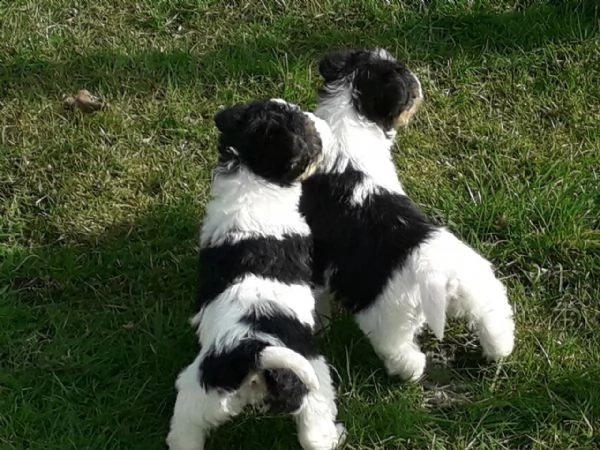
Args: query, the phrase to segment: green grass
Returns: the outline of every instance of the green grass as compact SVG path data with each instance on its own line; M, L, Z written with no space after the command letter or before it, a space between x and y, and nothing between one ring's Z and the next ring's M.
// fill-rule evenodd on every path
M319 80L315 62L326 50L354 46L382 46L392 51L420 75L427 102L413 125L399 135L397 161L401 178L414 199L497 265L516 307L518 343L514 355L500 367L482 363L476 343L461 324L453 324L442 345L427 339L425 347L439 358L422 384L408 385L386 377L378 359L348 317L340 317L321 345L338 373L340 417L349 427L348 449L597 449L600 424L600 61L600 12L595 1L543 0L270 1L130 0L118 1L0 0L0 449L162 449L174 398L174 377L196 352L195 339L186 319L192 314L198 232L215 158L214 113L225 104L278 95L312 109ZM219 430L211 440L209 449L297 449L290 420L242 417ZM104 96L112 106L106 111L85 117L61 111L61 97L83 88Z

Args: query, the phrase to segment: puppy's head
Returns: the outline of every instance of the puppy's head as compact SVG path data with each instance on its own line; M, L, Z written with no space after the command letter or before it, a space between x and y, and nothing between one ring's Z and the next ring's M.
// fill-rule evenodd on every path
M384 49L374 51L362 50L333 53L323 58L319 65L319 71L325 80L319 94L323 99L340 94L340 89L349 89L354 107L360 114L386 131L408 124L410 120L422 102L423 97L420 83L417 77L403 64L397 61Z
M232 168L241 165L262 178L282 186L287 186L308 176L321 159L322 145L319 133L312 118L297 106L278 99L256 101L249 104L233 106L218 113L215 117L215 123L221 133L219 145L219 161L220 167Z

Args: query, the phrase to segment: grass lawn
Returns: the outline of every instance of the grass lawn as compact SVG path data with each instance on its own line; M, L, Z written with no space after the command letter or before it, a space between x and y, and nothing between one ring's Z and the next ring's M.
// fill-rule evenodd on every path
M424 346L434 355L428 377L420 384L408 385L389 378L350 318L341 315L321 344L337 373L340 416L349 428L348 449L599 449L600 403L600 9L596 1L548 0L263 1L139 0L0 0L0 449L162 449L173 402L175 374L196 354L196 342L186 319L192 314L196 277L197 234L216 157L213 116L224 104L278 95L312 109L319 80L315 62L325 51L342 47L383 46L408 62L422 80L427 102L413 124L399 135L396 160L404 185L415 200L496 264L516 308L518 337L516 353L500 367L482 362L477 343L460 322L451 325L443 344L427 338ZM288 419L243 417L218 430L207 449L297 449L293 424ZM62 111L61 98L84 87L109 101L109 109L90 116Z

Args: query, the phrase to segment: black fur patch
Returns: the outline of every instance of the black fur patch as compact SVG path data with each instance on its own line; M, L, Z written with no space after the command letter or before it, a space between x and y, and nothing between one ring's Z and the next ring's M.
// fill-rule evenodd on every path
M303 399L309 392L307 388L301 381L294 372L288 369L266 370L264 376L268 392L268 398L265 400L270 412L280 414L289 414L295 412L300 408Z
M278 310L274 309L265 314L258 313L257 310L250 311L242 320L246 323L252 326L253 330L262 332L276 337L288 348L300 354L305 357L312 357L317 355L313 335L313 330L309 326L302 323L296 319ZM276 303L273 308L277 308Z
M197 307L201 308L210 302L241 276L248 274L274 279L284 283L291 284L299 283L306 284L310 283L312 271L311 262L312 244L311 237L295 234L290 234L279 240L273 237L266 237L247 239L231 244L226 243L216 247L205 247L200 250L200 287L197 299Z
M215 122L221 133L219 142L220 164L229 167L235 167L230 158L237 158L254 173L273 183L283 186L288 186L299 178L316 159L321 150L321 140L312 122L298 107L267 100L263 100L244 105L237 105L219 112L215 117Z
M273 310L266 314L260 314L255 310L245 316L243 321L251 325L254 331L259 331L276 337L288 348L309 359L317 355L312 329L308 326L282 312ZM301 406L302 400L308 392L307 388L294 372L286 369L265 370L265 379L268 390L268 397L265 401L269 406L269 410L274 413L291 413L295 411Z
M249 339L243 341L233 349L219 353L212 351L207 354L200 365L199 376L200 384L206 389L222 389L229 392L233 392L239 389L242 383L248 374L257 369L258 359L261 352L268 344L255 340ZM278 414L292 413L300 408L303 398L308 392L307 388L294 372L288 369L274 369L264 371L264 378L267 389L267 396L264 401L270 412Z
M250 337L240 342L235 348L218 353L212 350L207 353L200 366L200 382L206 388L218 388L233 392L238 389L245 378L252 370L256 370L260 353L268 344ZM261 314L254 310L247 314L241 321L251 326L253 332L262 332L277 338L288 348L308 358L313 357L317 355L312 329L282 312L273 310L266 314ZM304 397L308 391L306 385L289 369L273 369L265 371L264 376L268 391L268 395L265 401L272 413L290 413L296 411L300 406Z
M333 53L323 58L319 65L319 70L326 82L319 92L322 99L332 95L337 95L336 88L342 83L351 83L353 104L357 111L369 120L375 123L385 131L389 131L394 127L394 123L401 113L410 109L418 94L418 84L414 75L402 63L381 57L375 52L363 50Z
M238 343L237 346L232 349L216 353L215 349L209 350L200 364L200 383L205 389L214 388L220 388L229 391L234 391L238 389L245 378L250 372L256 368L258 356L268 344L252 339L247 339Z
M429 237L436 227L406 196L392 193L370 194L361 205L353 205L351 199L355 186L362 181L363 174L353 169L349 169L341 174L315 174L304 182L300 208L313 233L315 282L323 284L325 270L330 269L329 287L349 310L358 312L370 306L382 291L394 270L401 268L412 251Z

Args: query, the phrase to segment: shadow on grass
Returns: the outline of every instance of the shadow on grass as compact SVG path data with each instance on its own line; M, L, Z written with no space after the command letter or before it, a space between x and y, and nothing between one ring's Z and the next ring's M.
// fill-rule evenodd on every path
M75 54L68 60L33 59L16 55L0 68L0 98L29 93L58 96L82 86L96 92L109 92L114 95L127 93L134 96L157 95L168 85L200 85L206 98L218 95L218 85L227 79L246 78L271 78L280 76L283 59L287 65L313 63L322 54L332 49L347 47L379 46L395 50L399 57L411 61L417 60L444 65L449 58L460 55L481 61L489 53L505 54L530 52L552 43L572 43L599 35L599 9L593 2L557 1L542 5L535 5L516 11L500 13L490 9L459 15L432 11L405 15L397 11L390 15L384 10L362 10L350 15L342 26L331 16L289 18L249 40L245 33L237 42L221 44L218 51L199 54L184 48L170 52L152 51L128 54L105 52L83 55ZM389 26L381 26L384 21L390 22Z
M196 353L196 343L186 320L192 311L196 274L197 210L187 202L155 206L133 222L118 224L97 236L82 236L60 241L60 233L34 250L3 255L0 277L9 281L8 291L1 290L3 315L11 326L0 329L0 380L7 409L19 411L8 419L15 448L27 448L28 441L53 442L58 449L74 445L88 449L91 436L104 447L135 441L135 448L161 448L174 396L173 381L177 373ZM316 57L331 48L369 45L396 48L399 55L438 64L458 54L481 61L486 52L507 53L532 51L549 43L567 43L597 34L597 9L569 9L575 2L556 3L560 6L537 6L510 13L482 12L464 16L412 15L388 27L364 33L382 17L370 13L347 29L328 21L320 28L302 17L280 33L266 33L253 40L224 45L217 52L199 55L187 52L77 55L67 62L14 57L0 69L0 97L19 92L58 96L78 85L90 90L151 95L173 82L180 86L202 84L206 96L219 96L214 87L227 78L272 77L281 75L277 56L285 53L293 65ZM412 425L450 436L462 433L461 423L478 424L515 441L536 433L541 424L554 421L567 427L582 409L599 418L599 373L556 373L514 384L511 388L485 395L476 387L481 381L479 364L469 356L455 356L464 363L476 403L432 410L430 415L409 409L405 414L420 413ZM326 338L327 354L338 371L342 387L352 387L356 378L368 381L374 374L375 383L390 389L400 384L386 377L380 363L367 342L345 317L335 325L331 336ZM261 442L256 448L282 448L295 440L290 421L253 418L232 423L215 436L213 448L229 448L242 442ZM391 401L389 409L382 404L384 420L371 422L363 404L342 412L357 430L367 429L375 436L395 435L428 441L406 422L388 423L407 402ZM44 409L43 417L26 412ZM351 401L343 397L340 404L348 405Z
M132 222L116 224L100 235L82 236L42 244L34 249L6 254L0 266L0 287L6 281L8 290L0 290L0 314L9 326L0 329L0 390L4 392L0 409L17 411L7 419L5 442L14 444L14 448L26 448L38 441L57 448L90 448L90 435L98 444L126 448L128 442L138 442L130 448L163 448L156 443L163 442L174 399L174 381L177 374L195 355L197 344L187 320L192 312L197 276L196 264L199 211L191 203L181 202L173 204L159 204Z
M582 367L580 372L564 371L558 368L545 372L533 374L529 377L520 377L518 383L507 379L503 381L492 391L482 392L470 401L456 404L447 404L437 408L424 428L444 436L460 435L466 428L473 427L478 435L488 434L496 437L510 448L528 448L546 439L550 442L577 442L577 448L593 448L594 436L593 428L600 414L600 381L597 367Z
M196 273L198 210L191 201L170 204L158 204L131 222L117 224L99 235L74 237L67 241L49 242L30 252L9 254L0 271L0 279L10 280L9 291L3 294L2 312L10 326L0 329L2 408L18 409L9 419L7 441L16 448L24 448L36 441L66 446L73 442L78 448L89 447L89 435L106 447L114 444L127 449L132 441L140 448L162 448L175 394L173 382L179 370L191 361L198 347L186 320L192 312ZM336 370L340 392L340 415L350 425L351 440L361 440L363 446L392 435L397 442L426 447L432 434L449 437L470 435L469 427L477 425L483 430L517 447L531 445L530 436L556 429L577 433L581 442L587 440L586 430L580 427L582 417L600 417L599 373L587 367L575 374L556 368L528 378L509 371L502 379L500 388L493 389L493 367L480 365L479 347L462 334L449 346L426 343L424 349L451 357L450 374L445 373L448 383L461 384L460 401L429 402L431 388L403 384L386 376L380 361L347 315L336 320L321 345ZM233 421L214 434L209 448L236 448L241 441L249 444L243 448L282 448L295 445L295 429L291 420L245 416ZM46 412L42 415L26 413L41 408ZM49 423L53 423L52 436L47 436ZM367 428L368 436L358 437Z

